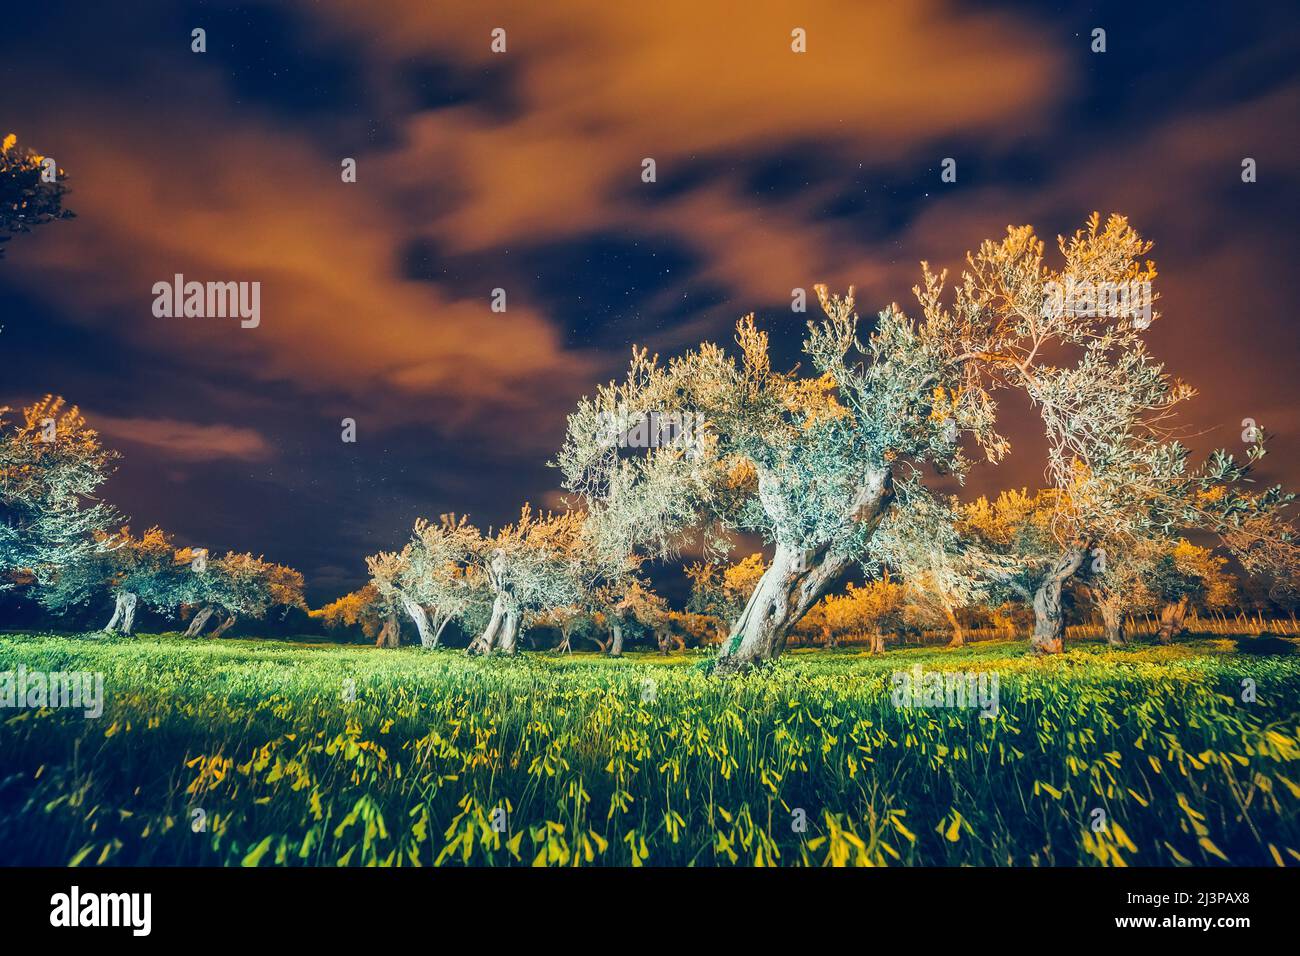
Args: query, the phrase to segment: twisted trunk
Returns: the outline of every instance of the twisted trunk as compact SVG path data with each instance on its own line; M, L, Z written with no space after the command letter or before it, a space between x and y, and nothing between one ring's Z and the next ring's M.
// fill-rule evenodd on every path
M827 589L841 577L850 563L848 556L831 550L827 544L809 549L778 542L771 564L760 579L719 653L715 672L725 674L745 670L760 662L775 659L783 650L791 631ZM866 472L852 504L851 519L873 527L878 524L893 498L891 474L887 467ZM784 508L779 491L769 479L759 476L759 495L769 515L780 514Z
M1035 619L1031 645L1035 652L1057 654L1062 653L1065 626L1061 599L1063 584L1081 567L1085 554L1084 548L1070 548L1052 566L1034 594L1033 605Z
M422 647L427 649L436 646L437 638L432 629L429 615L426 609L411 597L403 595L399 598L403 608L412 619L417 629Z
M494 593L492 615L482 634L471 643L467 649L468 654L489 654L495 651L513 656L517 651L520 632L520 613L514 602L506 581L507 562L504 554L498 551L488 563L486 568L489 585Z
M196 613L185 633L185 637L198 637L203 628L215 612L216 608L210 605L202 608Z
M618 657L622 655L624 642L623 627L621 622L615 621L611 626L611 641L609 649L609 656Z
M1173 638L1183 632L1185 619L1189 604L1189 597L1184 595L1177 602L1166 604L1161 610L1159 627L1157 631L1157 638L1160 644L1170 644Z
M763 661L774 659L782 652L792 629L835 580L839 578L849 564L847 557L840 555L824 555L818 564L809 562L809 552L778 544L772 562L759 581L721 649L716 668L721 674L740 671Z
M520 615L518 611L512 608L507 608L498 634L496 648L501 654L512 655L517 654L521 626Z
M115 596L115 606L113 614L109 622L103 629L104 633L112 634L117 632L119 625L121 626L121 633L128 636L132 633L135 613L138 603L138 595L131 592L118 592Z

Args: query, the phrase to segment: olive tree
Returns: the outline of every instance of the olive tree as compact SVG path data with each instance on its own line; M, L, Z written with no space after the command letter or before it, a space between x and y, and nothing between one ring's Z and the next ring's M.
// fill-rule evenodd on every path
M415 624L422 646L428 648L436 647L447 624L463 615L475 598L475 590L469 571L471 560L481 542L481 535L465 516L442 515L437 525L421 519L415 523L411 541L399 552L382 552L366 559L372 582L381 598L401 607Z
M469 653L516 653L525 615L579 603L587 585L584 576L591 563L584 553L583 518L578 512L536 513L525 503L518 520L481 539L474 551L472 580L486 588L491 600L491 614L484 629L467 649Z

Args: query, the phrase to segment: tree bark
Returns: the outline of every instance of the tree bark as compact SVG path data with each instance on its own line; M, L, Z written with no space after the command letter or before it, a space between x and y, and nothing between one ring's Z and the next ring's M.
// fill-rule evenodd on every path
M609 655L615 657L622 656L624 640L623 629L622 623L617 621L611 625L611 641L609 649Z
M958 648L965 646L965 634L960 622L955 612L952 608L945 607L944 610L952 632L951 638L947 646L950 648Z
M403 608L415 623L422 647L428 649L436 646L437 640L431 626L427 610L416 601L403 594L400 598Z
M1123 646L1127 644L1127 638L1123 612L1118 602L1104 599L1100 603L1100 609L1103 620L1103 633L1108 644L1112 646Z
M499 594L494 597L492 612L488 622L483 631L471 642L466 651L467 654L486 654L490 653L496 642L505 612L504 597Z
M1071 548L1058 558L1041 583L1033 598L1035 619L1031 645L1035 652L1057 654L1062 653L1065 627L1061 597L1063 585L1082 565L1085 554L1084 548Z
M209 605L202 608L195 615L185 633L185 637L197 637L200 633L207 622L211 618L215 612L215 608Z
M521 626L520 617L518 610L507 608L498 635L496 648L502 655L513 655L517 653Z
M715 672L721 674L739 672L780 655L792 630L828 588L840 578L850 563L848 556L836 553L825 546L807 550L778 542L771 564L760 579L719 653ZM858 491L852 514L853 521L876 526L893 498L891 475L887 468L867 472ZM760 476L759 498L766 498L763 480ZM774 505L764 504L770 514Z
M1174 637L1182 633L1189 602L1188 596L1184 595L1177 602L1166 604L1161 610L1159 627L1157 631L1157 638L1160 644L1170 644Z
M209 636L210 639L216 639L222 636L236 621L236 615L233 613L229 613L227 619L219 624L215 630Z
M884 654L884 637L882 628L873 628L869 636L869 647L871 655Z
M397 648L400 643L400 630L396 614L390 611L385 620L376 641L376 647Z
M123 597L125 598L124 613L122 624L122 634L129 637L133 632L134 620L138 604L138 597L135 593L127 592Z
M107 625L103 628L103 632L109 634L117 633L120 624L122 633L129 636L132 631L135 611L138 601L138 596L130 592L118 592L115 596L115 605L113 614Z
M775 659L784 648L790 632L816 601L845 570L849 562L844 556L826 555L819 563L809 564L807 553L778 544L771 564L761 578L721 649L716 669L721 674L742 671L760 662Z

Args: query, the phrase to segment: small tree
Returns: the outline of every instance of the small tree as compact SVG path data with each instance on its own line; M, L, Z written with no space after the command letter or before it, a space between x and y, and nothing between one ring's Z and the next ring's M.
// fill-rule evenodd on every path
M368 583L361 588L345 595L317 609L308 611L310 617L320 620L327 629L336 630L347 627L358 627L364 637L373 640L379 637L388 613L384 608L384 603L373 583Z
M128 526L115 533L95 535L98 547L72 565L61 568L50 583L40 591L40 600L47 607L58 610L82 603L107 591L114 599L114 613L103 629L105 633L132 634L137 610L141 602L160 608L168 607L175 574L175 547L169 535L158 527L149 528L140 538L133 537Z
M195 562L190 554L183 551L179 558L184 562L189 558L188 569L182 572L172 593L173 601L199 607L185 635L197 638L213 615L223 613L227 616L209 636L215 639L225 633L242 616L260 620L273 606L306 607L302 593L303 579L300 572L245 553L229 552L218 560Z
M827 596L824 600L826 620L833 633L848 635L865 633L868 637L871 654L883 653L885 632L898 630L903 622L906 594L902 585L886 577L856 588L851 582L843 594Z
M584 552L583 517L574 511L557 515L534 513L530 505L525 504L517 521L482 539L475 550L473 580L483 583L491 595L492 613L484 630L470 645L468 653L516 653L525 614L577 604L586 590L587 582L584 577L591 569L590 557Z
M412 540L399 552L383 552L366 559L372 581L379 596L402 608L414 622L423 648L436 647L447 624L463 615L474 600L475 590L469 574L469 565L482 540L478 531L464 516L442 515L437 525L421 519L415 523Z
M96 499L97 490L111 475L119 455L101 445L98 434L88 427L77 406L68 407L62 398L48 396L23 410L22 423L7 422L0 408L0 589L17 573L28 572L42 585L50 584L63 572L70 571L102 550L110 529L120 524L120 516L112 507Z

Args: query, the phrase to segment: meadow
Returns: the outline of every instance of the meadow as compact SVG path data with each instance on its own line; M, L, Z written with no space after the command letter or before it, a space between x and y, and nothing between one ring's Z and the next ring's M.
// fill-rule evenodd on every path
M939 865L1300 865L1300 659L1239 654L1228 639L1110 649L1099 643L1076 643L1061 657L1031 658L1020 641L984 642L962 649L911 648L872 657L860 651L795 651L767 670L723 680L702 673L703 654L633 654L622 659L530 653L515 659L470 659L457 651L150 637L0 635L0 669L103 672L106 704L98 719L57 708L0 709L0 862L11 865ZM984 718L973 708L899 708L891 695L891 675L919 664L925 669L998 673L998 715Z

